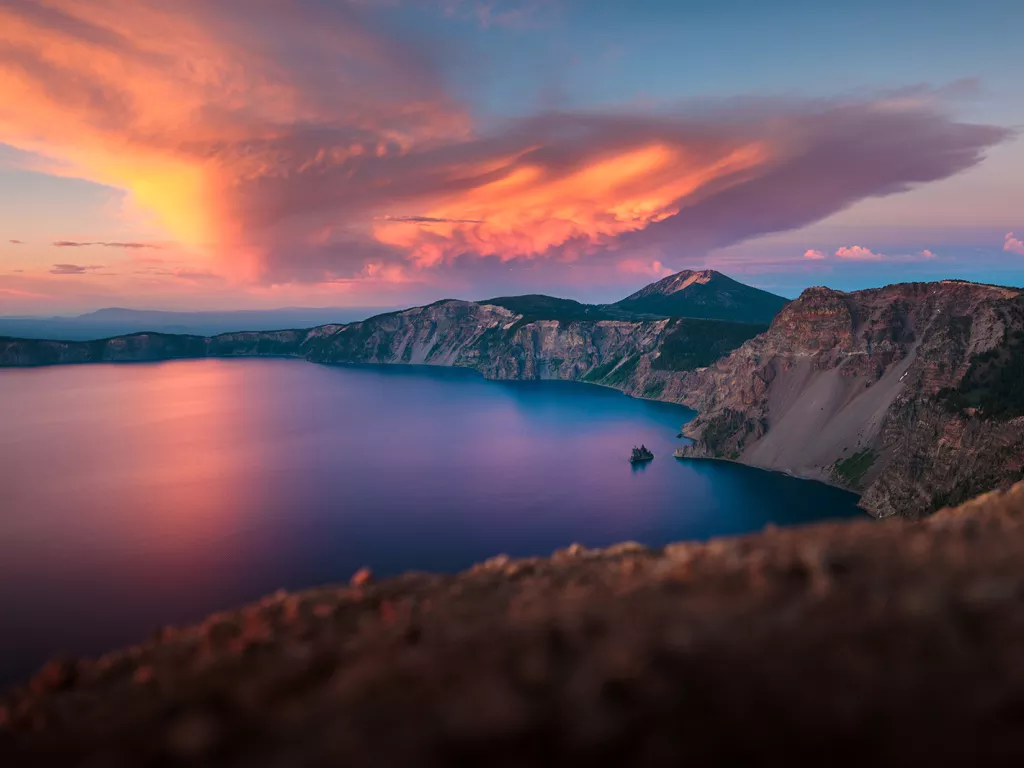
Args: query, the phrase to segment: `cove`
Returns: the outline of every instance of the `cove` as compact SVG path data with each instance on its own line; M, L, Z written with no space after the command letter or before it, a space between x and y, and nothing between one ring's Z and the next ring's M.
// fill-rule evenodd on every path
M468 370L397 366L322 366L286 359L209 359L152 363L82 365L0 371L3 428L0 432L0 603L5 629L0 635L0 684L23 678L54 653L93 654L140 640L162 625L198 620L210 612L237 606L274 591L343 581L364 564L381 577L409 570L457 571L502 552L514 556L547 555L576 541L594 548L632 539L649 545L758 530L768 523L783 525L859 515L855 495L824 485L725 462L680 462L671 457L679 427L694 414L681 406L630 398L612 389L566 382L494 382ZM658 457L648 465L629 465L630 448L644 442Z

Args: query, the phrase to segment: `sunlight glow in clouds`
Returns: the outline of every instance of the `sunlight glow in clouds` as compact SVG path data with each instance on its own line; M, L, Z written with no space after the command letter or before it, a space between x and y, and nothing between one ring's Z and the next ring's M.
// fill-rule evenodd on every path
M720 157L702 158L685 148L656 144L595 160L589 166L561 175L540 165L521 164L500 178L476 188L471 195L455 195L427 212L428 219L422 223L391 221L374 227L375 239L408 251L419 266L432 266L467 252L506 260L542 255L556 247L574 243L578 248L571 256L611 243L618 234L639 230L678 213L680 202L714 181L762 165L768 157L768 148L756 144L723 150Z
M1020 255L1024 255L1024 242L1015 236L1013 232L1011 232L1006 234L1003 249L1005 252L1014 253Z
M0 135L12 145L59 160L43 170L77 176L129 190L136 206L154 213L176 240L191 246L237 247L247 223L232 218L232 199L263 180L317 172L361 156L383 158L403 152L415 141L463 135L467 125L459 109L447 103L435 84L416 74L415 58L365 30L352 12L307 0L288 7L259 2L240 15L231 3L182 0L172 5L142 0L15 0L0 7L0 94ZM314 137L318 127L339 126L331 136Z
M151 276L206 276L206 257L215 258L217 273L264 287L292 283L404 285L428 274L508 269L508 262L548 262L552 269L584 263L599 269L660 275L687 258L765 234L806 226L867 197L890 194L970 168L1009 134L1000 128L955 123L928 99L806 103L764 100L687 112L552 112L497 124L485 134L446 89L429 47L398 38L381 23L367 0L268 2L206 0L4 0L0 13L0 141L48 159L40 170L95 181L128 191L132 210L155 218L170 237L201 260L203 269L178 266ZM487 2L488 21L512 22L516 8ZM835 251L840 259L881 260L867 248L852 246ZM461 16L468 5L457 1L445 7ZM146 244L102 243L132 249Z
M0 294L9 297L13 297L19 299L36 299L47 298L46 294L36 292L17 289L0 287Z

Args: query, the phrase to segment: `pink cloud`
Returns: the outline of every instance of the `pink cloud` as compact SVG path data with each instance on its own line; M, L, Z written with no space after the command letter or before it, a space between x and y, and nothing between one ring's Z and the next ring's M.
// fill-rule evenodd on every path
M105 268L101 265L84 265L68 264L54 264L50 272L51 274L62 275L81 275L96 271Z
M803 253L803 258L811 260L822 260L826 258L825 254L821 250L813 249L808 249Z
M177 267L164 267L150 266L136 271L135 274L150 277L166 277L175 278L192 282L204 280L218 280L222 279L220 275L207 271Z
M370 262L365 265L360 276L361 279L365 279L394 284L403 284L411 281L408 271L402 264L390 264L382 262Z
M920 256L927 259L931 259L936 257L935 253L928 249L921 250Z
M2 294L19 298L47 298L47 295L45 294L17 289L0 287L0 294Z
M1020 255L1024 255L1024 242L1015 236L1013 232L1011 232L1006 234L1003 249L1006 252L1014 253Z
M128 250L151 249L159 249L161 246L149 243L131 242L86 242L61 240L53 242L53 247L69 248L76 248L96 246L110 248L119 248Z
M879 261L885 258L884 254L873 253L870 249L857 245L852 246L846 246L838 248L835 252L835 256L841 259L864 261Z
M659 260L631 259L626 259L618 262L618 269L624 272L660 278L673 274L673 270L665 265Z

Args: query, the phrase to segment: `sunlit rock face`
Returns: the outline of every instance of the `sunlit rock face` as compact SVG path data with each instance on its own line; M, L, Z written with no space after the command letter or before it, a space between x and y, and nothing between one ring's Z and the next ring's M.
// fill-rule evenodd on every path
M779 313L768 332L751 340L710 367L691 375L683 400L701 413L685 430L696 442L682 452L687 456L724 458L837 483L863 493L862 505L876 514L916 516L1021 478L1024 465L1024 401L1014 382L1024 346L1024 303L1018 290L954 281L898 285L847 294L825 288L810 288Z
M494 379L550 379L583 380L611 385L638 394L654 380L667 379L673 372L652 375L651 360L658 355L667 330L679 321L668 320L634 321L603 320L599 321L537 320L525 323L523 316L499 306L469 302L449 301L382 316L340 328L336 333L306 343L306 357L317 362L406 363L471 367Z

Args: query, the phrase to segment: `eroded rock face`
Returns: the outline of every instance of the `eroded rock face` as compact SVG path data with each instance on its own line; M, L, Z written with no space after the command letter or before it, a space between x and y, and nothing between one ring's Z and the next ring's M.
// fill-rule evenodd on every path
M665 336L682 320L623 321L617 320L585 321L539 320L525 323L522 316L500 306L452 300L398 312L385 314L357 323L323 326L308 330L233 333L210 337L140 334L93 342L57 342L0 338L0 365L13 366L114 361L143 361L190 358L270 355L300 357L313 362L411 364L470 367L493 379L554 379L581 380L613 386L635 395L660 397L668 390L671 394L663 399L678 399L682 380L679 371L653 370L650 362L657 357ZM749 336L757 332L757 326L750 326Z
M647 385L670 378L671 371L660 375L650 371L650 358L657 356L661 342L673 321L577 321L543 320L523 322L522 316L498 306L456 301L448 301L351 324L306 345L305 356L315 362L402 363L470 367L493 379L537 380L542 379L584 380L618 387L634 394L642 394Z
M950 391L959 387L980 359L1010 360L1024 320L1019 290L951 281L899 285L848 294L824 288L811 288L780 312L768 332L750 341L710 367L691 375L691 393L682 399L701 413L685 430L696 442L685 452L692 457L726 458L841 484L863 494L862 505L875 514L917 516L1020 478L1024 461L1024 418L996 418L984 408L950 407Z

